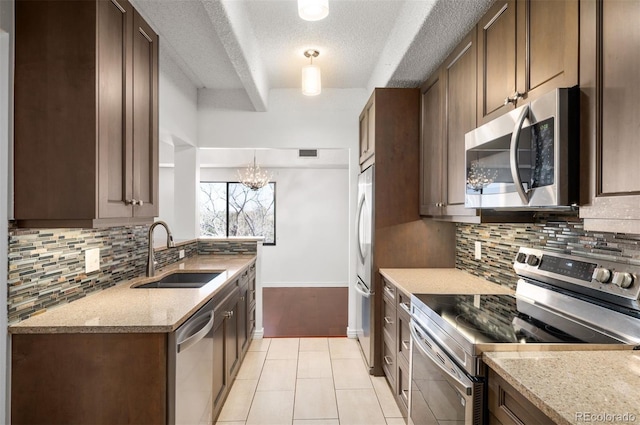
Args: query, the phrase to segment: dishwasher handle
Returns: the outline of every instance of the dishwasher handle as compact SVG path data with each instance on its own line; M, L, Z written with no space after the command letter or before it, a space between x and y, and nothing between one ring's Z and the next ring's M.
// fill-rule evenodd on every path
M187 333L187 335L179 341L177 343L177 352L179 353L186 350L204 338L209 332L213 328L214 322L214 315L212 311L205 316L203 316L198 320L193 322L190 326L196 327L196 324L200 325L200 324L204 323L204 325L198 329L197 328Z

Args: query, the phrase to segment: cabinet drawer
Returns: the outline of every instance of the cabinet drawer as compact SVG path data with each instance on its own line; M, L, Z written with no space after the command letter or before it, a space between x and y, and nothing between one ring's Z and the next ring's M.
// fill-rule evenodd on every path
M396 382L396 359L395 350L392 344L390 347L390 345L385 341L383 345L382 367L385 375L392 389L395 388Z
M396 287L385 279L384 277L382 280L383 286L383 290L384 296L390 299L395 301L396 297Z
M383 301L383 308L382 327L385 341L387 341L393 347L396 337L396 311L395 304L391 301L385 298Z
M397 348L398 356L401 357L408 363L410 358L410 317L399 313L398 312L397 319L398 324L397 329Z
M549 418L531 402L497 374L493 370L489 369L488 378L488 407L492 418L502 425L541 424L553 423L553 421Z
M396 290L397 308L398 314L405 314L410 317L411 311L411 299L409 295L399 290Z
M402 414L405 419L408 415L409 391L410 382L409 367L409 362L399 357L397 361L398 366L397 375L396 400Z

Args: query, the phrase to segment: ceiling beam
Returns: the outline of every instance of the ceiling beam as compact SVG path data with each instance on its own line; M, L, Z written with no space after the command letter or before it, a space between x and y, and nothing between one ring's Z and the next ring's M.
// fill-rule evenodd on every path
M256 111L261 112L267 111L269 87L267 76L259 52L257 42L249 21L243 2L211 0L203 0L204 7L208 14L222 44Z

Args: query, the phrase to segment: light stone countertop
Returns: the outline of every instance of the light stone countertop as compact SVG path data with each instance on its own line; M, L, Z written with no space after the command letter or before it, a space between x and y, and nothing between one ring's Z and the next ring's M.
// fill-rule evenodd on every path
M172 264L156 271L156 276L152 278L142 277L129 280L12 325L8 329L10 333L140 333L144 332L161 333L173 331L224 287L226 283L239 276L257 256L253 255L198 255ZM216 271L222 273L211 282L200 288L171 289L167 288L155 289L135 289L131 287L158 280L175 270L185 271Z
M640 423L640 351L628 350L622 351L552 351L524 352L488 352L483 355L483 361L550 418L559 424L610 423Z
M514 291L506 287L488 281L461 270L453 268L408 268L396 269L387 268L380 269L380 273L392 283L409 294L514 294Z

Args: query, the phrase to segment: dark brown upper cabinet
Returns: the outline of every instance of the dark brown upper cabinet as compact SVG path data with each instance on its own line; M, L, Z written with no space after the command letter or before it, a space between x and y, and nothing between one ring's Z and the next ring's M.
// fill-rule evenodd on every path
M365 169L374 162L375 148L375 142L376 134L375 130L376 124L375 95L375 91L368 101L359 118L360 132L360 159L361 171Z
M477 24L478 49L478 125L484 124L512 109L518 105L532 100L558 87L571 87L578 84L578 61L579 13L578 0L502 0L495 3Z
M476 80L477 58L476 33L475 29L465 37L451 53L439 69L422 87L421 187L420 214L457 221L473 221L477 214L477 210L465 208L465 134L476 128Z
M116 225L150 223L158 212L158 36L126 0L90 1L51 1L17 0L15 12L15 156L14 160L15 188L15 217L20 227L104 227Z
M580 54L581 122L582 152L582 163L587 165L581 178L583 183L583 198L589 200L589 204L580 208L580 215L584 220L584 229L640 234L640 168L638 164L640 153L638 114L638 100L640 96L640 51L637 46L640 35L640 2L620 0L587 0L581 2L580 23L581 29Z

